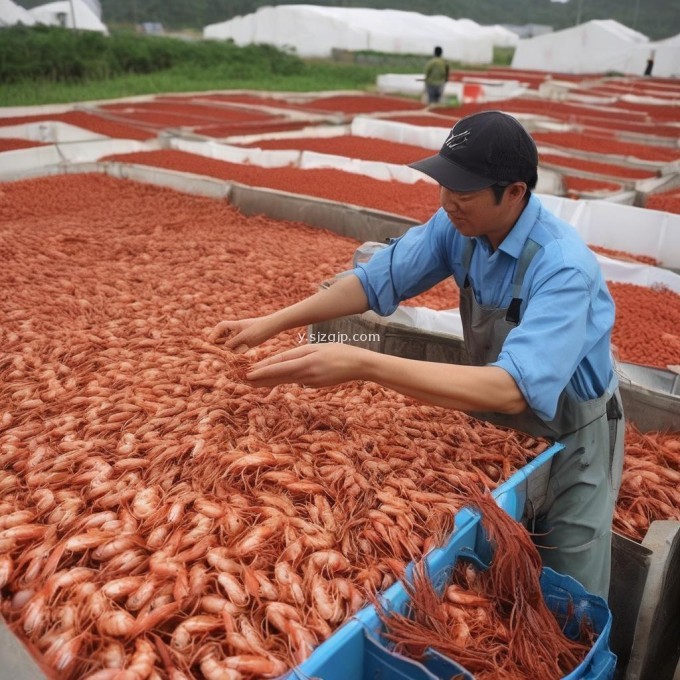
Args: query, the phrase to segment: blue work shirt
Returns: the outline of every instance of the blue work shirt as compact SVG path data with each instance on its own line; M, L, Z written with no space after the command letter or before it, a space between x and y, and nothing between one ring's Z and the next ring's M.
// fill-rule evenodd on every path
M393 245L376 253L369 262L357 266L354 271L361 281L371 309L382 316L392 314L400 302L424 292L451 275L462 289L467 274L477 302L485 306L508 308L512 297L512 283L520 254L527 239L537 242L540 248L527 270L521 292L521 321L507 336L498 359L492 365L502 367L513 377L529 406L541 419L551 420L555 417L559 396L564 389L579 402L593 399L616 387L610 343L615 316L615 306L596 258L574 228L545 209L533 194L514 227L494 252L485 236L477 238L468 273L462 264L467 238L459 233L444 210L439 209L427 223L412 228Z

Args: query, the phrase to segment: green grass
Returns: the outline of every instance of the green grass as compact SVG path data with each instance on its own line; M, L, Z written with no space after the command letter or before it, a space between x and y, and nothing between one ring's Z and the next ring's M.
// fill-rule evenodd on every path
M304 69L299 73L288 75L269 74L262 78L235 78L224 73L220 67L202 68L193 66L179 67L148 74L133 74L115 77L105 80L70 83L46 81L27 81L3 85L0 89L0 106L21 106L99 100L160 93L239 89L298 92L336 90L370 90L375 87L377 76L383 71L377 67L318 62L305 62Z
M392 64L393 68L387 69L374 65L338 63L328 60L305 60L301 72L288 75L270 73L263 77L236 78L218 66L200 67L193 65L180 66L152 73L123 75L102 80L87 80L83 82L57 82L49 80L22 81L17 83L3 84L0 88L0 106L27 106L101 100L152 94L244 89L265 91L304 92L338 90L375 91L377 78L382 73L419 73L416 69Z
M188 41L166 37L140 36L125 32L115 33L108 37L90 32L40 26L3 28L0 46L0 106L28 106L112 99L141 95L239 89L295 92L341 90L373 91L380 73L420 73L427 58L420 55L394 55L369 52L340 52L331 59L305 59L267 45L251 45L239 47L228 41ZM464 65L452 63L452 68L459 69ZM508 56L501 55L499 64Z
M147 74L130 74L102 80L68 83L43 80L18 82L4 85L0 88L0 106L23 106L108 99L166 92L187 92L212 90L242 89L298 92L332 90L366 90L374 87L380 70L374 67L316 62L306 62L302 73L287 75L268 74L262 78L238 78L225 74L219 66L204 68L195 66L175 67L171 69Z

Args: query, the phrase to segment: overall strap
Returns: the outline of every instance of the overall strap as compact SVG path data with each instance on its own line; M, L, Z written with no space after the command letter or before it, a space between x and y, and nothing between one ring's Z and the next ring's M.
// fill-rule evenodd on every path
M519 259L512 286L512 293L513 297L506 313L506 321L515 325L519 324L522 299L520 295L525 275L528 268L533 258L540 249L540 245L529 238L525 244Z
M462 261L462 265L465 271L465 275L464 288L468 288L470 286L469 279L469 274L471 261L474 250L476 245L476 241L472 238L467 238L463 252Z

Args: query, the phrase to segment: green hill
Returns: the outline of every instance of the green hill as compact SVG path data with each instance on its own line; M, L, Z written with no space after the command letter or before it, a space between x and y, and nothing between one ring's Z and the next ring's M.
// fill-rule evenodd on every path
M548 0L427 0L337 0L306 3L324 6L349 7L367 7L399 9L427 14L439 14L457 18L469 18L481 24L509 24L513 25L538 24L551 26L556 30L594 19L613 19L648 36L651 40L660 40L680 33L680 0L569 0L565 3ZM201 29L205 25L219 22L255 11L258 7L267 5L300 4L294 0L276 3L268 0L142 0L101 0L104 21L112 29L124 25L130 26L142 22L160 22L168 29ZM20 0L19 4L27 8L43 4L46 0Z

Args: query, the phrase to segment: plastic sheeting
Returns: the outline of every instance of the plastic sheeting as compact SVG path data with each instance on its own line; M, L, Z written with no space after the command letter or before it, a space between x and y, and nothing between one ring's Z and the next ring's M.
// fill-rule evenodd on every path
M494 45L514 45L517 41L516 34L500 26L481 26L468 19L457 20L444 16L428 16L413 12L359 8L345 8L308 5L281 5L274 7L263 7L251 14L204 27L203 38L226 40L231 38L237 44L266 43L293 50L303 57L329 57L334 49L358 51L431 55L435 45L442 46L445 59L475 64L487 64L492 62Z
M574 226L588 244L619 250L634 254L652 257L663 267L680 270L680 214L646 209L599 200L576 200L550 195L538 195L542 202L551 211Z
M577 26L548 34L520 40L513 55L512 68L538 70L561 73L591 73L616 72L643 75L650 50L650 43L648 37L613 20L593 20ZM655 68L654 75L672 75L663 73Z
M654 54L654 65L652 75L656 76L675 77L680 76L680 33L670 38L650 44L649 48L649 52Z
M75 29L95 31L108 34L108 29L88 5L82 0L58 0L58 1L32 8L29 12L36 22L48 25L62 26Z
M435 151L440 149L450 129L448 127L412 125L405 123L356 115L351 124L351 131L353 135L382 139L410 145L418 146Z
M431 181L421 173L405 165L392 164L344 157L307 151L302 153L300 168L305 169L335 169L384 181L398 181L402 183L413 184L419 181Z
M633 284L649 288L660 287L665 287L674 292L680 294L680 275L666 269L642 264L626 262L599 254L595 254L598 260L605 279L612 282Z
M147 143L131 140L112 140L108 138L103 139L65 144L56 144L4 152L0 156L0 181L10 181L18 178L25 174L30 174L41 168L47 168L66 164L87 163L96 161L103 157L114 154L132 153L151 150L158 147L157 142Z
M34 123L0 127L0 138L18 138L43 143L56 143L99 140L109 139L108 137L73 125L56 121L43 121Z
M248 164L268 168L292 166L299 166L302 152L297 150L264 150L252 147L247 148L210 141L206 142L172 138L168 142L170 148L210 158L232 163Z
M0 26L12 26L17 24L21 24L29 26L34 24L35 20L28 11L10 0L0 0Z

